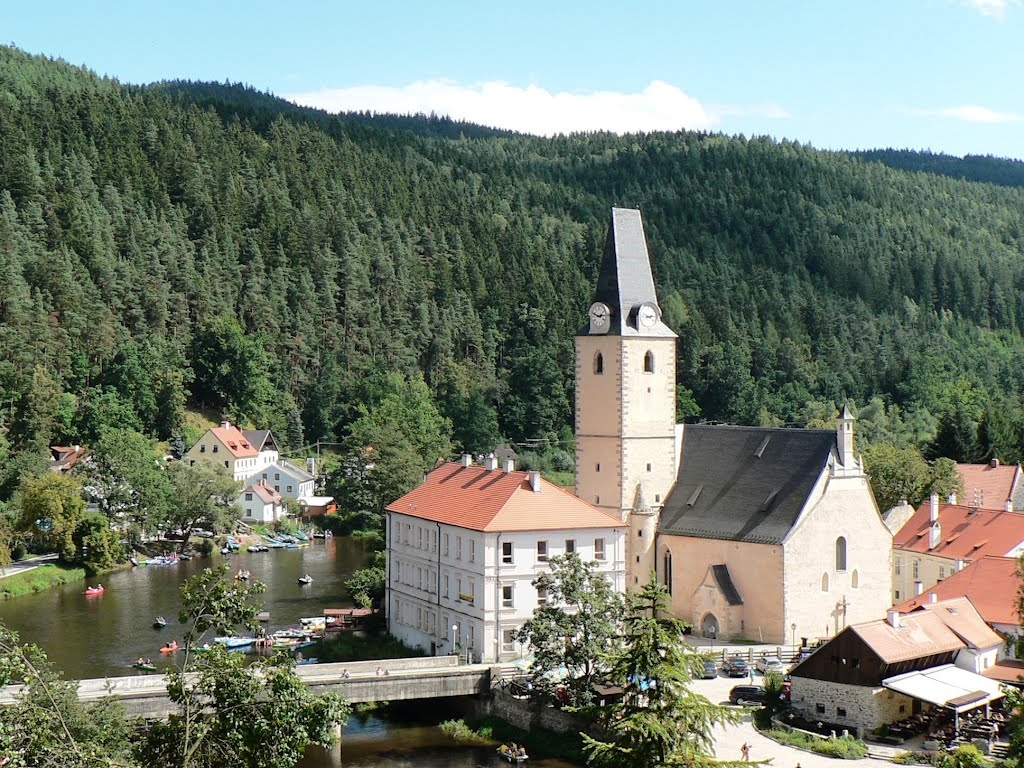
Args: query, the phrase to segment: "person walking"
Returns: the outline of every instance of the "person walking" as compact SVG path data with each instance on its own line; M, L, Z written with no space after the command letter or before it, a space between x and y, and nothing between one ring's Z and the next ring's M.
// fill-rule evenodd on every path
M745 742L741 747L741 753L742 761L749 762L750 756L750 745Z
M749 670L749 681L751 685L754 683L755 679L755 672L754 667L750 667Z

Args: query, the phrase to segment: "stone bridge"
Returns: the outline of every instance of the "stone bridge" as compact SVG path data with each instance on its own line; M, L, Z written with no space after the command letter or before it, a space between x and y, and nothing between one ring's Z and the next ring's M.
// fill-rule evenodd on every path
M316 692L337 692L351 703L465 696L489 692L492 684L492 671L497 680L498 669L487 665L459 665L457 656L444 656L296 666L296 673ZM152 718L165 718L174 710L167 696L163 675L147 675L85 680L79 681L79 699L89 702L112 696L124 703L130 715ZM20 686L12 686L0 691L0 705L11 704ZM377 675L378 666L388 671L388 675ZM341 676L346 670L350 677Z

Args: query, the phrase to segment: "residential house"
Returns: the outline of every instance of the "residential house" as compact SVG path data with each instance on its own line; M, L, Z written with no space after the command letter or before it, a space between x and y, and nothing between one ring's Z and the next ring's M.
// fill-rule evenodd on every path
M209 461L224 467L235 481L246 480L260 469L260 452L245 433L236 426L225 420L219 426L209 429L185 454L182 459L194 466L197 461Z
M51 463L49 467L50 471L62 474L69 473L79 461L88 456L88 452L80 445L74 445L72 446L51 446Z
M925 711L944 707L957 715L989 704L1003 695L998 682L977 674L978 661L988 659L999 639L974 610L955 613L945 610L923 610L903 616L896 610L889 610L887 619L850 625L799 663L789 673L792 681L791 702L826 721L855 731L857 735Z
M243 508L243 521L255 523L271 523L285 517L287 512L282 495L264 481L259 481L248 485L239 493L238 504Z
M974 507L1012 511L1016 508L1024 511L1024 485L1021 481L1022 468L1017 464L1005 465L995 458L986 464L969 464L957 463L956 468L963 484L964 492L961 503ZM954 497L948 501L955 504L958 500Z
M526 649L514 641L514 633L548 597L531 583L549 568L550 557L576 551L584 561L595 561L617 591L624 590L626 528L618 519L541 478L539 473L516 471L510 460L499 470L497 460L491 457L485 466L474 465L470 456L464 456L461 463L444 463L428 474L422 484L387 507L387 611L389 632L403 642L433 654L459 651L485 663L521 657Z
M287 498L299 499L313 496L315 478L312 473L285 460L280 460L261 469L259 476L264 481Z
M1017 598L1021 583L1015 558L988 555L974 561L923 592L895 606L902 613L908 613L921 607L960 597L967 598L989 626L1004 638L1020 636L1021 630L1021 620L1017 610Z
M893 601L897 603L917 596L971 563L987 556L1016 557L1024 550L1024 515L999 509L987 509L957 504L941 503L934 494L930 500L921 505L908 522L898 531L893 540Z
M576 494L629 526L626 549L628 587L636 587L654 571L671 592L673 611L706 635L727 638L738 636L775 643L834 634L848 624L877 616L891 604L891 532L884 526L854 446L854 418L845 409L834 431L676 424L676 333L663 322L639 210L613 209L587 325L576 334Z

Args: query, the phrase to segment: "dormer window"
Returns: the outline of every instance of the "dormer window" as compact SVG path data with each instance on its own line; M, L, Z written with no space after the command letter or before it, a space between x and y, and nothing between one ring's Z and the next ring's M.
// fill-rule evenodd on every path
M645 373L655 373L655 367L654 356L652 351L648 350L645 354L644 359L644 367L643 369Z

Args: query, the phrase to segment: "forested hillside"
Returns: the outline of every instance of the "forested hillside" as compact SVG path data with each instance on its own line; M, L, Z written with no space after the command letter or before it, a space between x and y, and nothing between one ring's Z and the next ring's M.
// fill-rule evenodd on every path
M680 413L691 419L788 424L828 423L844 399L860 405L863 439L924 447L962 459L1021 454L1024 330L1024 190L907 171L791 143L684 132L621 137L603 134L546 139L501 134L441 120L355 116L342 120L281 104L250 89L175 85L125 86L55 61L0 47L0 420L13 456L56 442L89 444L112 428L133 428L163 440L181 433L186 403L273 428L290 448L318 438L346 438L351 424L401 389L405 403L434 403L453 443L423 441L421 451L488 450L500 434L513 440L571 435L574 332L583 324L611 206L642 208L665 318L679 333Z

